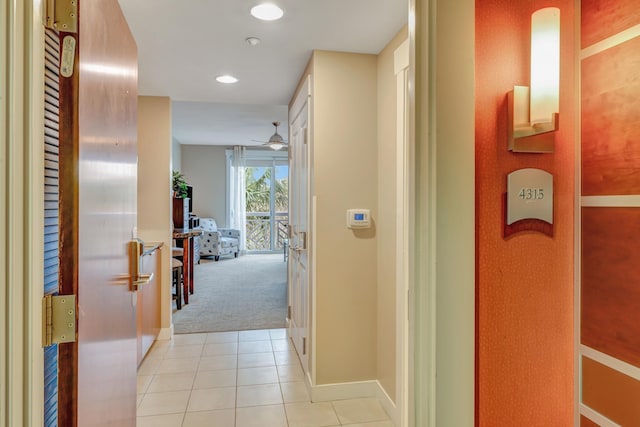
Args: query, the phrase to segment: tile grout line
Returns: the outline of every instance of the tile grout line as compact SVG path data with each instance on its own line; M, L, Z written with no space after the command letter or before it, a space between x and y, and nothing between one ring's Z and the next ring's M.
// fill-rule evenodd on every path
M282 405L285 416L285 420L287 427L290 426L288 413L286 409L286 404L282 387L282 382L281 380L275 355L275 349L273 343L273 338L271 335L271 330L269 333L271 339L272 355L274 359L274 365L275 369L281 396L282 400Z
M238 330L236 333L236 373L235 392L235 396L234 419L234 426L238 427L237 426L238 422L238 405L239 369L239 365L240 343L240 334Z
M200 356L198 360L198 365L196 368L193 381L191 385L191 389L189 390L189 394L182 418L181 426L183 426L185 421L192 395L194 388L195 383L195 379L198 374L201 362L202 356L204 352L204 343L202 349ZM206 335L205 337L205 344L206 342Z

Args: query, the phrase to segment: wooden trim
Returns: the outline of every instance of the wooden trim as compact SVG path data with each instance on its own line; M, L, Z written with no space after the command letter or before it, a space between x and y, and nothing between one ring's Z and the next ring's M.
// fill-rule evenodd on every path
M60 232L60 294L78 294L78 186L77 182L79 155L78 116L78 77L79 73L78 60L75 60L73 75L68 78L60 77L60 141L59 156ZM67 343L59 345L59 425L73 427L77 427L77 394L78 354L77 343ZM60 41L68 34L76 38L76 59L78 55L79 43L77 35L68 33L60 33Z

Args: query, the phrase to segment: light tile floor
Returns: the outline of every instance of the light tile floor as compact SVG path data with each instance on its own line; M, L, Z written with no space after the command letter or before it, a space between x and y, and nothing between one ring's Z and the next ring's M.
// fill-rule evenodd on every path
M284 329L176 335L172 341L159 341L154 344L138 371L138 427L337 427L341 426L360 427L394 427L376 398L358 399L311 403L307 392L299 359Z

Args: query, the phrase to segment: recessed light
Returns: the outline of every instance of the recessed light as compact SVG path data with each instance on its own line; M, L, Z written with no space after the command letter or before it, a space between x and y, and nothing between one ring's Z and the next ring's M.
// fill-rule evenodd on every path
M270 3L264 3L254 6L251 10L251 15L259 19L264 20L270 21L280 19L284 13L282 9L274 4Z
M251 45L249 46L254 46L258 45L261 41L262 40L256 37L247 37L245 40L247 44Z
M238 82L238 80L236 77L229 75L223 75L216 77L216 79L217 82L229 84Z

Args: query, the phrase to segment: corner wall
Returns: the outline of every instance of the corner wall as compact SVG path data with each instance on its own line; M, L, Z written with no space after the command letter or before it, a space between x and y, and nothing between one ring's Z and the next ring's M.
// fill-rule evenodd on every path
M138 234L144 241L163 242L164 246L161 251L161 329L161 338L167 339L171 326L171 313L172 307L171 290L172 284L170 263L172 242L171 167L172 144L171 127L171 100L167 97L139 96L138 104Z
M533 12L543 6L535 0L505 2L501 0L476 0L476 208L477 256L476 260L477 360L476 386L477 426L569 426L573 424L573 322L575 159L575 63L574 0L559 0L545 2L544 6L558 6L561 12L560 128L555 134L555 152L551 154L534 154L512 153L507 150L507 112L506 95L516 85L529 85L530 19ZM546 170L554 175L554 237L535 232L522 232L505 239L503 235L503 195L506 191L506 174L518 169L531 167Z
M314 195L317 199L316 222L316 305L316 381L319 385L376 379L377 356L377 301L377 231L378 223L377 200L377 57L372 55L317 51L313 54L313 167ZM346 228L345 217L348 208L369 208L375 225L370 229L355 232Z

